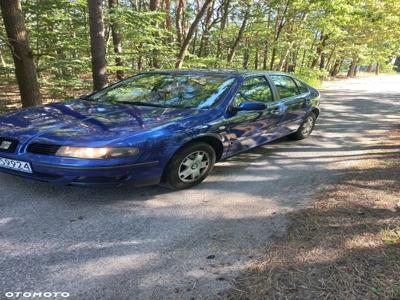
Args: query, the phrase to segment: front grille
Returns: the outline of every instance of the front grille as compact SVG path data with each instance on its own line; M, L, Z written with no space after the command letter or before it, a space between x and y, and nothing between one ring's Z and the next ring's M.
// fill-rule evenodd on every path
M0 148L0 152L4 152L11 153L15 152L16 149L18 145L19 141L15 139L9 138L0 137ZM4 150L1 146L6 144L2 143L4 142L9 142L10 144L6 143L7 148L4 148Z
M46 155L55 155L58 150L61 146L57 145L46 144L38 143L33 143L28 146L27 151L31 153Z

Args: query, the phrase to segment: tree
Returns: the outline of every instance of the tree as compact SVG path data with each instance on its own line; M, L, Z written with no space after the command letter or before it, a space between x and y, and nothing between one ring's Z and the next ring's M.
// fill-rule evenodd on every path
M7 43L11 51L15 67L15 73L20 92L22 106L25 107L36 106L41 105L42 101L37 78L36 69L33 58L33 54L29 44L28 36L25 25L24 16L22 11L21 2L18 0L0 0L0 5L7 35Z
M122 52L122 43L121 38L120 25L118 19L118 4L119 6L118 0L109 0L109 8L112 14L111 23L111 30L114 52L116 56L115 59L115 63L117 67L123 67L123 64L121 56ZM116 72L116 76L118 80L122 80L124 78L124 74L123 70L119 69Z
M244 32L246 28L250 13L251 5L250 3L247 3L241 26L240 27L239 31L235 39L233 46L232 46L227 59L229 63L231 63L233 59L236 52L237 48L243 37Z
M196 16L193 22L190 27L188 32L180 48L180 50L177 57L175 67L177 68L181 68L185 57L186 52L189 46L189 44L198 25L200 21L204 15L206 11L212 2L212 0L205 0L205 1L202 7Z
M90 33L91 41L92 72L93 82L93 90L98 90L104 88L107 84L106 57L106 51L104 33L103 13L102 6L102 0L88 0L89 12Z
M158 51L155 49L153 49L152 60L152 64L154 68L160 68L160 64L158 56ZM158 0L150 0L149 6L149 10L154 12L158 10L158 6L159 6ZM158 39L156 38L160 36L159 35L156 31L154 34L155 39ZM157 27L157 22L153 22L153 26L156 27Z

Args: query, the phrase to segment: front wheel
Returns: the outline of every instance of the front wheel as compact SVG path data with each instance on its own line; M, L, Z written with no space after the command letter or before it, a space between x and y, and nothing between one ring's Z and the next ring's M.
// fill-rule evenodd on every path
M200 183L206 178L211 171L216 161L216 155L214 149L209 144L198 142L196 142L185 147L179 150L173 157L166 168L164 175L164 182L170 189L183 189L191 187Z
M316 120L316 118L315 114L311 112L311 113L307 115L307 116L304 120L297 131L289 135L289 138L296 139L294 140L299 140L307 138L312 132L314 128Z

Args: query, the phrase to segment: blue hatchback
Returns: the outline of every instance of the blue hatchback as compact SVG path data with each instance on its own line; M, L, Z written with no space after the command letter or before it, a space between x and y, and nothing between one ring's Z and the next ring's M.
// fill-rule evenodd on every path
M238 153L287 135L295 139L305 139L312 131L319 113L319 91L292 76L280 73L219 70L175 70L142 73L87 96L77 99L24 110L0 117L0 171L7 173L58 184L86 186L118 186L131 181L137 186L163 183L174 189L188 188L199 183L207 177L216 162Z

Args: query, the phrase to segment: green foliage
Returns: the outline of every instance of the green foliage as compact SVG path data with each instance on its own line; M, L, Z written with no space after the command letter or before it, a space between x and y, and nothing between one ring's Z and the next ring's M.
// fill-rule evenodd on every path
M329 75L327 70L323 69L315 69L305 68L301 68L295 73L298 78L304 81L310 85L314 87L320 87L322 83L322 80L327 79Z
M333 72L336 65L346 72L352 62L359 66L375 65L379 63L383 72L391 72L393 67L386 63L400 54L400 2L396 0L248 0L214 0L209 10L202 18L191 39L183 66L187 68L239 68L276 70L294 73L310 84L316 86ZM54 96L67 95L75 85L78 90L90 87L91 59L87 0L23 0L22 5L26 20L32 50L41 83ZM171 0L171 11L166 11L164 6L155 11L149 11L149 0L130 1L120 0L118 6L110 10L104 1L105 33L107 45L107 70L110 75L110 81L114 81L116 71L123 71L126 77L140 71L157 68L173 68L181 46L178 40L178 24L182 25L184 37L204 1L186 0L183 18L178 20L176 11L178 0ZM4 26L0 19L0 76L3 81L13 80L13 64L12 53L6 42ZM111 27L113 23L118 23L122 42L122 53L115 55ZM243 35L239 36L240 27L247 16ZM116 57L122 61L123 66L116 66ZM228 56L234 47L232 60L228 62ZM228 9L224 9L226 1L230 1ZM251 13L245 16L249 4Z

